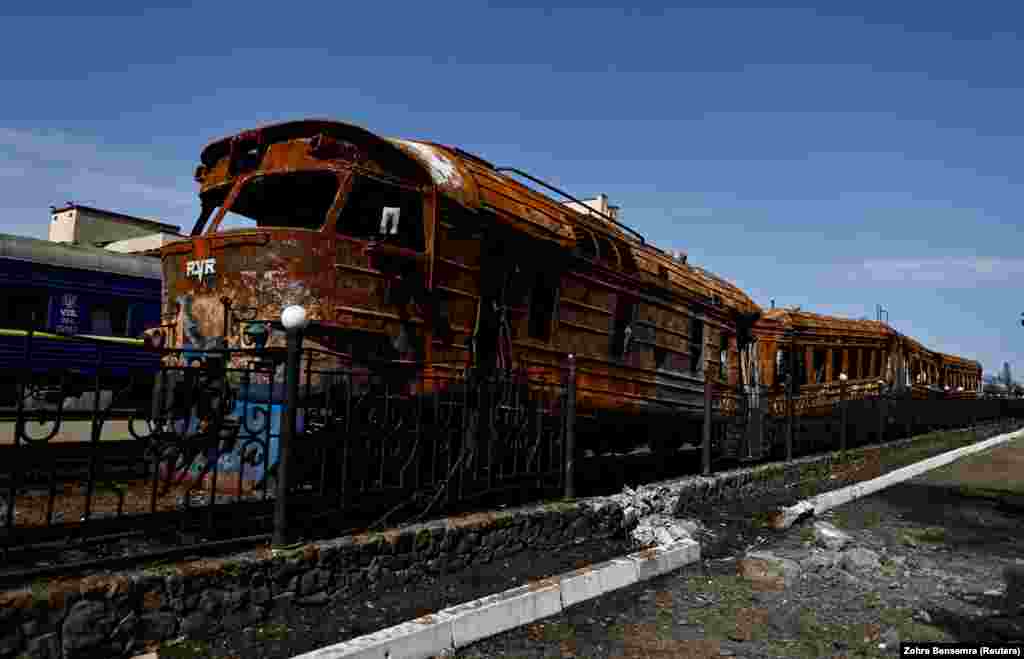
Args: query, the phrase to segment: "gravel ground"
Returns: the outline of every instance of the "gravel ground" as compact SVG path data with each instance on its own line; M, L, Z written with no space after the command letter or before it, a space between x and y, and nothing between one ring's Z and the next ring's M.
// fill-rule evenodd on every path
M725 516L719 521L708 519L707 547L715 547L702 564L583 603L560 615L461 649L459 658L520 657L689 657L800 658L897 656L900 641L1024 641L1024 616L1002 612L1002 569L1024 555L1024 439L967 459L847 505L778 534ZM785 584L755 573L745 555L755 550L788 560L792 578ZM850 541L839 555L815 547L815 521L827 521L849 534Z

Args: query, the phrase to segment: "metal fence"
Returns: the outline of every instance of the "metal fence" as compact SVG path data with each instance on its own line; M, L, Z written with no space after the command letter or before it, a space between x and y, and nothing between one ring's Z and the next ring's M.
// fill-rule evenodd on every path
M749 387L741 392L728 391L720 386L710 396L712 411L724 430L716 431L722 442L720 451L712 451L715 458L733 461L753 461L768 458L789 460L800 456L885 442L937 430L969 427L1001 420L1024 420L1024 400L979 398L962 392L944 392L909 389L897 391L877 380L829 383L801 394L789 390ZM710 473L710 463L705 458L704 473Z
M0 380L13 391L13 403L0 410L0 544L5 556L54 543L137 534L195 548L201 541L272 539L275 543L423 519L428 515L498 505L546 495L575 495L576 364L569 357L555 378L518 373L487 377L456 375L436 365L391 364L369 369L349 366L336 355L301 347L301 335L291 332L288 347L244 350L160 351L163 362L125 369L122 346L108 364L103 348L96 345L92 370L16 368L8 364ZM841 387L838 402L826 392L784 396L759 388L736 392L709 373L705 388L700 461L704 473L736 461L782 458L913 434L926 429L963 426L1024 414L1024 400L910 400L867 387ZM28 334L24 354L33 355Z
M100 352L93 373L21 370L9 379L16 403L0 411L7 418L0 442L0 546L6 552L52 542L133 533L212 539L261 536L273 531L275 540L423 519L427 514L495 504L523 495L562 494L568 486L566 453L571 453L574 368L570 362L556 382L518 373L468 378L413 364L364 369L344 365L336 355L302 348L293 340L288 349L163 351L164 364L128 373L106 369ZM90 395L91 411L83 416L70 403Z

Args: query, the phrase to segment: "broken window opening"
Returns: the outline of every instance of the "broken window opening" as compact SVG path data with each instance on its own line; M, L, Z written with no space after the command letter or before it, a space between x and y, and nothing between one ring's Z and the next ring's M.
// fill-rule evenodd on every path
M598 255L597 245L593 236L588 231L580 230L576 248L577 254L587 259L596 259Z
M655 346L654 351L654 356L656 369L661 370L669 370L671 367L671 359L670 357L671 353L667 349Z
M538 273L535 278L533 288L530 294L530 304L528 322L528 334L530 338L546 342L551 340L551 330L556 304L558 287L550 282L548 277L542 273Z
M418 191L360 176L354 182L337 223L337 233L356 238L371 240L384 240L420 252L426 249L422 230L423 208L422 196Z
M610 241L603 236L598 236L597 240L599 249L598 259L607 263L617 269L620 267L620 262L618 252Z
M776 369L775 386L786 386L792 377L794 392L806 378L806 357L803 350L787 347L777 349L776 362Z
M631 326L635 319L637 310L637 305L635 301L626 299L619 293L615 311L612 345L610 353L613 358L622 358L628 353L633 331Z
M690 317L689 346L689 351L691 371L695 374L701 374L704 370L704 324L702 320L695 316Z
M824 349L814 349L812 357L813 361L814 379L814 383L821 383L825 382L825 373L827 361L827 351Z
M338 178L333 172L319 171L306 171L283 174L272 174L256 176L244 182L236 197L218 224L210 228L211 232L222 233L240 230L269 227L314 230L321 229L334 202L339 188ZM216 218L215 209L211 209L212 217Z
M729 336L723 333L720 337L719 379L722 381L728 381L728 364Z

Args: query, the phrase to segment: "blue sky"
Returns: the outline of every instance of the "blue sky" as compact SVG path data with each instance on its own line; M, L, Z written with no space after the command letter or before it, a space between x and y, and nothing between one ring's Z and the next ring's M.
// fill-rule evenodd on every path
M981 360L987 373L1009 362L1019 380L1024 374L1022 214L1024 198L1024 42L1021 11L1012 3L790 3L772 9L760 3L617 6L607 3L448 2L444 3L205 3L195 10L185 2L38 3L39 16L0 8L5 39L0 40L0 206L4 232L44 237L49 205L73 200L191 227L198 208L192 174L202 146L213 139L266 122L312 116L351 120L382 134L452 143L500 165L520 167L582 197L603 192L622 207L623 219L661 247L685 250L691 260L737 283L761 304L794 305L824 313L873 318L876 302L888 308L891 323L934 348Z

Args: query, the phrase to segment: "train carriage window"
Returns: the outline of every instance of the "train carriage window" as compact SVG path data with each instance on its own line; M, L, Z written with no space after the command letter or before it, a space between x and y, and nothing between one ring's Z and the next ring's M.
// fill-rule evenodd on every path
M719 379L726 382L728 378L728 362L729 336L723 333L720 337L719 368Z
M92 310L90 316L90 333L102 336L108 336L112 334L112 318L109 310L103 307L95 306Z
M699 374L703 373L704 367L704 324L702 320L694 315L690 319L689 348L691 371L695 374Z
M43 303L44 297L40 295L14 295L7 299L7 317L12 325L19 329L27 329L40 330L44 328L47 320Z
M257 176L245 182L220 223L215 229L219 233L233 230L272 227L319 230L323 225L338 193L339 181L335 173L322 171L302 171L283 174L273 174ZM219 211L215 209L211 212L211 217L216 217Z
M598 235L597 239L598 247L598 259L602 261L616 269L620 268L620 262L618 250L614 246L606 237Z
M792 376L794 380L794 385L798 388L805 381L806 373L805 353L800 349L793 351L789 346L778 349L776 355L776 370L775 385L779 386L786 385L789 381L789 377Z
M121 337L126 336L128 328L128 310L125 305L116 303L93 304L90 314L90 325L89 332L94 335L103 336L116 336Z
M425 246L422 225L423 202L421 194L417 191L363 177L356 179L337 222L337 233L356 238L393 241L405 247L424 252Z
M775 384L780 386L785 383L789 368L788 351L783 348L779 348L776 352Z
M825 380L825 373L827 358L827 351L824 349L814 349L812 357L813 361L814 383L823 383Z
M578 255L588 259L596 259L598 251L595 239L589 232L583 229L578 229L578 237L575 250Z
M625 356L628 352L633 332L632 324L636 318L637 305L635 301L627 299L620 292L616 305L611 349L610 353L613 358L620 358Z
M546 274L538 273L535 278L530 296L530 302L528 326L528 333L530 338L548 342L551 337L551 327L556 305L557 291L557 283L552 282Z

